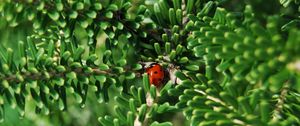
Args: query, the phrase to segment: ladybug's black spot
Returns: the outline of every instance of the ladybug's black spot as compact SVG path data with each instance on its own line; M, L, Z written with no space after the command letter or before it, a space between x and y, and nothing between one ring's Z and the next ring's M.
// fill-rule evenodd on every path
M155 71L154 74L157 74L159 72Z
M151 74L147 73L149 77L149 75Z
M152 67L154 66L158 64L156 63L152 63L151 62L150 67Z
M162 81L161 77L159 80L160 81Z
M161 68L160 71L162 72Z

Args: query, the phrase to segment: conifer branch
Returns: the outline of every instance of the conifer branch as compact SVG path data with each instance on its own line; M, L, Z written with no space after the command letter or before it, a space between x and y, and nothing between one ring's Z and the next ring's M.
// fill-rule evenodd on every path
M283 85L282 90L281 88L280 94L277 100L277 102L275 106L275 108L272 114L272 120L276 121L282 119L281 113L282 113L283 106L285 103L286 98L287 94L288 94L290 81L286 81Z

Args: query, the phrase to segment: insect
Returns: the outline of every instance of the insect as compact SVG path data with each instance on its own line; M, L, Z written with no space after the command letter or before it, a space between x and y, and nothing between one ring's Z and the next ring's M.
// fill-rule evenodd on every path
M149 77L150 84L154 84L156 87L160 86L160 83L161 85L164 79L165 75L163 68L162 67L162 66L156 63L152 63L147 69L146 67L146 71Z

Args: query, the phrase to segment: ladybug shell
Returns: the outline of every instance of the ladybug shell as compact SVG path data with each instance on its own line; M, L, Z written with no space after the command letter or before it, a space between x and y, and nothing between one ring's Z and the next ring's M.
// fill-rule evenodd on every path
M153 64L151 64L150 67L147 68L146 71L149 77L150 84L154 84L157 88L163 81L164 77L164 72L162 66L158 65L160 64L155 63Z

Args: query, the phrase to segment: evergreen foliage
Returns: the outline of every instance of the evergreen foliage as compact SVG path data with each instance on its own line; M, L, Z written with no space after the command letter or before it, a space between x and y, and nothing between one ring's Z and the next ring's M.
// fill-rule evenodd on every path
M8 113L4 113L10 106L17 111L20 117L24 117L28 111L35 111L26 107L30 104L30 108L34 108L36 113L50 116L61 111L69 111L70 106L74 104L84 108L87 102L96 101L90 103L97 108L90 111L105 111L91 118L99 122L89 125L120 126L173 126L189 125L193 126L220 125L252 125L257 126L274 125L295 126L300 124L300 77L300 37L299 0L247 0L243 1L231 0L84 0L2 0L0 4L0 82L0 116L2 122ZM168 72L165 82L160 88L149 84L149 78L144 69L144 63L156 62L162 65ZM109 104L110 110L105 110L104 104ZM62 121L58 125L71 125Z

